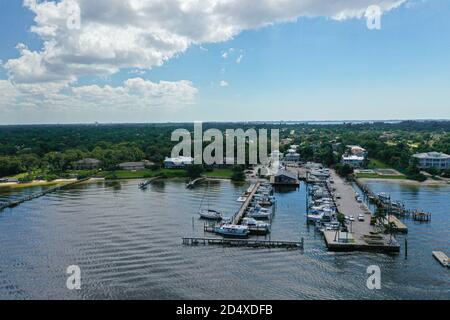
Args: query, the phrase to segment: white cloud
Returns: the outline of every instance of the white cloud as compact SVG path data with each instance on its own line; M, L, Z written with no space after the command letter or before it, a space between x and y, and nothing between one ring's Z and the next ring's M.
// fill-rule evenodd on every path
M51 93L57 94L74 86L80 77L85 76L106 77L118 72L123 68L133 68L137 70L149 70L184 52L192 45L222 42L229 40L244 30L258 28L282 22L294 21L301 17L324 16L339 20L354 18L362 18L368 5L379 5L384 12L400 6L405 0L260 0L256 6L254 0L72 0L48 1L24 0L24 5L35 14L34 23L30 30L43 40L43 47L35 52L22 44L18 45L20 56L6 62L4 66L14 87L25 94ZM79 28L69 28L68 20L79 9L81 14ZM241 57L235 62L240 63Z
M223 80L222 81L221 80L219 84L221 87L225 87L229 86L228 82L227 82Z
M21 108L29 105L46 107L57 106L71 108L84 108L91 111L95 108L119 109L124 108L130 109L137 108L146 108L158 106L162 106L177 107L192 104L198 91L191 82L185 80L174 82L161 81L156 83L139 78L134 78L124 81L122 86L115 87L107 85L103 86L93 85L69 87L59 92L47 92L25 91L18 87L13 85L7 80L0 80L0 90L2 94L0 98L0 108Z
M185 51L191 44L214 43L228 40L244 30L265 26L278 22L291 21L304 16L325 16L340 20L357 17L361 18L369 5L379 5L384 12L400 5L406 0L338 0L334 1L322 0L261 0L256 7L254 0L95 0L70 0L38 2L34 0L25 0L24 5L35 13L35 25L30 29L45 41L42 50L34 52L21 47L21 57L7 62L6 66L15 82L62 81L68 83L73 82L76 77L82 75L97 75L112 74L125 67L150 69L155 66L159 66L176 55ZM75 6L81 9L81 26L80 30L67 28L67 20Z
M240 64L244 56L242 55L244 54L240 54L238 58L236 59L236 63L239 64Z
M228 57L228 52L224 52L222 55L222 58L227 59Z

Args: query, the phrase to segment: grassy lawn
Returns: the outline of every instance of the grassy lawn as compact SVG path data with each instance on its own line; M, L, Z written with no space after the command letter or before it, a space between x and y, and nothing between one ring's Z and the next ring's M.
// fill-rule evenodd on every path
M230 169L215 169L211 172L205 172L204 175L211 178L231 178L233 175L233 171Z
M406 179L406 176L402 175L379 175L376 173L361 173L356 175L357 178L365 178L372 179L370 178L383 179Z
M130 171L120 170L105 172L100 173L99 176L104 177L107 179L133 179L146 178L150 178L158 176L173 177L186 177L186 171L182 169L161 169L159 170L146 170Z
M375 159L371 159L368 165L368 169L388 169L391 167L386 164L380 161Z

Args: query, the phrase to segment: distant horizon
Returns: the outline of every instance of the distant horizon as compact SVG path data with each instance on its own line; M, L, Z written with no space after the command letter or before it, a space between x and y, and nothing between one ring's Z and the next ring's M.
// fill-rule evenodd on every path
M83 125L134 125L157 124L188 124L197 122L208 123L216 123L220 124L227 123L247 123L264 124L262 123L276 124L280 123L287 124L313 124L328 123L333 124L356 123L366 124L375 123L392 123L392 124L410 121L411 122L450 122L450 119L404 119L358 119L350 120L352 119L340 120L252 120L230 121L213 120L199 121L201 120L193 121L166 121L144 122L101 122L99 121L95 122L49 123L22 123L0 124L0 127L15 126L53 126L66 125L70 126Z

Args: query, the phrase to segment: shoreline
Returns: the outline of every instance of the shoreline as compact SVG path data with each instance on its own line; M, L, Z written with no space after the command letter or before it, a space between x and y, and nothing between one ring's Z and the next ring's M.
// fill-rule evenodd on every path
M366 182L374 182L393 183L406 185L415 186L448 186L450 185L450 181L444 180L438 180L428 179L425 181L421 182L413 180L407 179L394 179L374 178L356 178L363 183Z

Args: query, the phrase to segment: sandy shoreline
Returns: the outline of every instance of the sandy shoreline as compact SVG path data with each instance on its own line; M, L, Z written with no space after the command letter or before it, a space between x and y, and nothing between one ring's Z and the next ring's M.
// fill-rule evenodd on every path
M5 188L15 189L18 188L26 188L44 186L52 186L61 185L77 181L77 179L57 179L52 181L48 181L36 180L31 182L25 183L10 182L4 183L0 183L0 189ZM105 180L102 178L91 178L90 180L85 182L94 182L100 180Z
M427 180L423 182L419 182L414 180L404 179L393 179L373 178L359 178L357 179L363 183L366 182L379 182L388 183L401 184L415 186L446 186L450 185L450 181L448 180L439 180L427 179Z

